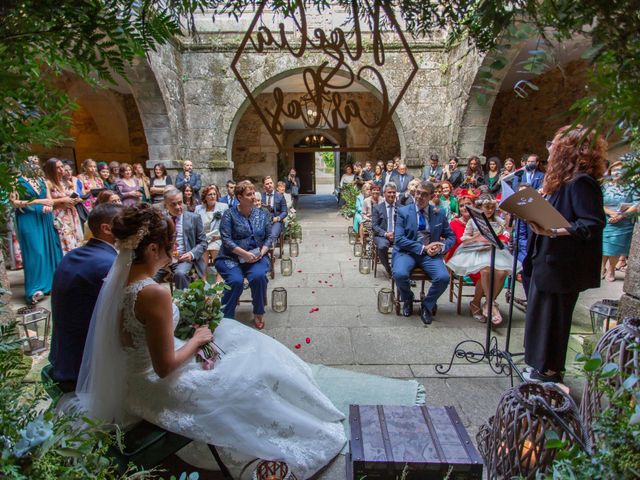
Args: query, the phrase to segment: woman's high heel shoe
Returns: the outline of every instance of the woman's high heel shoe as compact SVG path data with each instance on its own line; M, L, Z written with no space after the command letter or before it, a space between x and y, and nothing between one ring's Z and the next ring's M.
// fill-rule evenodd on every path
M503 320L503 318L499 310L499 305L495 302L493 303L492 316L492 322L493 326L498 326L502 324Z
M264 329L265 324L263 319L258 319L257 317L252 321L254 321L254 325L256 329L260 330Z
M471 301L469 305L471 313L474 319L482 323L486 323L486 317L482 315L482 310L480 306Z

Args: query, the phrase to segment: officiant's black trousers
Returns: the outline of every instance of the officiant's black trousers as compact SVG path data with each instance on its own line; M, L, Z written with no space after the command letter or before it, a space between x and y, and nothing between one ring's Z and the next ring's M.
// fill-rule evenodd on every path
M573 313L580 292L559 293L544 291L540 291L533 280L530 287L528 296L525 329L525 363L543 373L547 371L560 372L564 370Z

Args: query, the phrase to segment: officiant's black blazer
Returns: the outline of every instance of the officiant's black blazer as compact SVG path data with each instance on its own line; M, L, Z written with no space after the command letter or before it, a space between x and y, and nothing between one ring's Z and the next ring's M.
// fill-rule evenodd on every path
M524 263L524 272L530 274L539 291L562 293L578 292L599 287L602 256L602 237L605 221L601 188L598 182L589 175L580 174L564 185L549 198L550 203L572 224L569 229L571 235L554 238L532 234L529 239L527 247L527 257Z

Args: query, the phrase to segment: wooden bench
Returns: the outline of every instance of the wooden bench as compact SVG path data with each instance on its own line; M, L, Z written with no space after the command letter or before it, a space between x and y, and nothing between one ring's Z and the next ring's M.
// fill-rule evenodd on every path
M166 430L149 422L143 420L130 426L122 433L122 450L115 444L110 447L107 454L114 461L118 474L124 474L130 463L147 470L162 464L166 459L193 441L183 436ZM69 394L70 390L65 391L51 377L52 367L49 363L41 370L41 378L45 388L52 400L54 407L65 392ZM208 445L225 479L233 478L221 459L215 446Z

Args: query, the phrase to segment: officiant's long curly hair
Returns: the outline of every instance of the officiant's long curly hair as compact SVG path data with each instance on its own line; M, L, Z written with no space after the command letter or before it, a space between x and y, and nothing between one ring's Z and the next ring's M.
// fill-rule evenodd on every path
M553 194L563 185L580 173L585 173L599 181L605 170L605 163L607 143L601 135L597 135L593 130L589 131L581 125L573 126L569 125L561 128L555 134L550 153L547 170L544 180L543 191L547 194Z
M144 250L147 245L155 243L171 257L171 253L175 235L175 227L172 220L168 218L158 209L144 203L124 208L121 214L114 218L112 226L112 232L118 241L128 241L136 236L140 236L139 241L134 249L133 263L142 263L144 260Z

